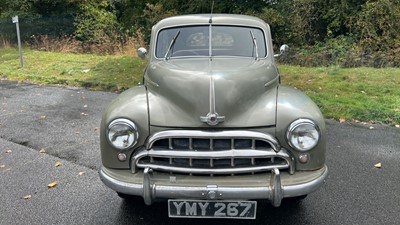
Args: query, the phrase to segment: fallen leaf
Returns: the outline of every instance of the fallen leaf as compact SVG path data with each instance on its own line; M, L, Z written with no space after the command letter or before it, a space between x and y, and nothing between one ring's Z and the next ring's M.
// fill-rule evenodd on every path
M53 182L47 185L48 188L53 188L57 186L58 182L56 181L54 182Z
M97 127L93 130L95 131L99 131L100 129L101 128Z
M346 119L345 118L341 118L340 117L339 122L342 123L346 122Z
M46 153L45 149L43 148L41 149L40 149L39 153Z
M23 197L25 200L28 200L32 198L32 196L31 195L27 195Z
M382 166L382 164L380 163L378 163L373 166L376 168L381 168Z
M60 167L62 165L61 162L56 162L55 165L55 167Z
M83 176L85 173L86 172L79 172L79 176Z
M12 151L10 150L6 150L6 153L12 153Z

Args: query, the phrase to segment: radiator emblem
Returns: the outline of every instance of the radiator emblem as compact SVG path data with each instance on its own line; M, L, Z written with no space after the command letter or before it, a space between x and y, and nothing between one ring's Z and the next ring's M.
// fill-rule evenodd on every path
M214 126L225 120L225 116L219 116L218 113L214 112L211 112L207 114L207 116L203 117L205 116L200 117L200 119L202 122L206 122L208 125L213 126Z

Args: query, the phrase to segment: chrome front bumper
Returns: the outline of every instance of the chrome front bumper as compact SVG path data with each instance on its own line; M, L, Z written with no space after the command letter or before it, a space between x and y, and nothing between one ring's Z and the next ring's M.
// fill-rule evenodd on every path
M164 173L163 175L152 173L151 169L147 168L141 173L133 174L128 170L114 170L103 167L99 169L100 178L105 185L117 192L143 197L145 204L150 205L156 199L198 199L223 200L269 199L274 207L280 206L282 199L285 198L306 195L313 192L323 185L328 173L328 169L325 165L323 168L315 171L301 172L297 172L293 175L286 173L282 175L277 167L271 171L269 178L264 175L252 175L245 178L238 176L233 176L229 179L215 177L203 178L169 176L167 180Z

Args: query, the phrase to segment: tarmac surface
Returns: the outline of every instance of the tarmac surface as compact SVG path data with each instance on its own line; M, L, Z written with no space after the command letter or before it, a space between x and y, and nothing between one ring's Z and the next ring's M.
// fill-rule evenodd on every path
M382 125L339 123L327 119L328 139L327 162L329 174L325 184L320 190L311 194L298 205L285 204L278 208L274 208L264 201L259 201L256 220L228 220L172 219L168 218L166 202L158 202L149 207L140 202L131 202L120 199L114 192L103 185L98 176L97 170L101 164L99 146L99 128L102 111L118 94L66 87L44 86L11 82L2 80L0 84L0 224L144 224L229 224L233 223L238 224L400 224L400 129ZM56 186L51 189L47 186L56 181ZM375 168L376 163L381 163L381 168Z

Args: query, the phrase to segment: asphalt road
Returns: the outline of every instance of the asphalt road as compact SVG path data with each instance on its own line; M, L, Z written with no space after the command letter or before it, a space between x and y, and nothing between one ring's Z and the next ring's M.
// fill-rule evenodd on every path
M327 162L330 172L326 184L318 191L310 195L298 205L285 204L279 208L274 208L265 202L259 202L256 221L229 220L168 219L167 206L165 202L157 203L149 207L142 204L122 200L111 190L105 187L98 178L97 170L100 164L98 129L102 110L117 94L91 91L75 88L51 87L0 81L0 224L143 224L232 224L323 224L400 224L400 128L374 125L341 124L327 119L328 139ZM48 189L47 184L57 181L57 186ZM378 163L383 164L380 169L373 167ZM42 148L46 153L39 153ZM61 165L56 167L58 161Z

